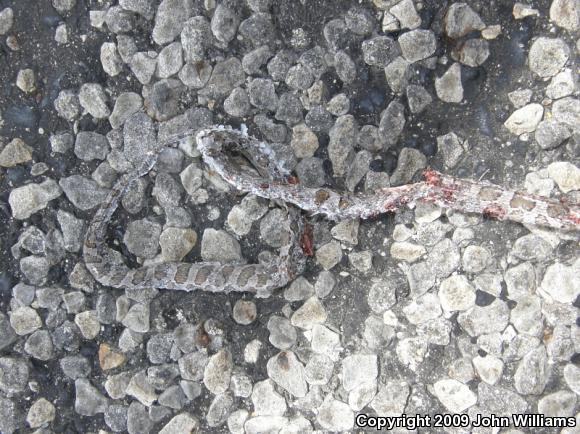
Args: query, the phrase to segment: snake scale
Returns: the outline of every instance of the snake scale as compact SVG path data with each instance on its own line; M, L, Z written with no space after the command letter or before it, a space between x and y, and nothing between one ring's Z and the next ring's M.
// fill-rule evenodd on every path
M97 281L106 286L127 289L152 288L191 291L198 289L215 292L248 292L260 297L267 297L276 289L285 285L302 273L308 255L312 255L312 245L300 209L311 215L320 214L331 220L372 217L382 213L394 211L403 206L412 206L418 201L430 202L439 206L467 213L477 213L500 220L510 220L530 225L543 226L565 231L578 231L580 227L580 205L563 200L551 199L508 190L496 185L453 178L429 169L424 172L424 181L406 185L381 189L371 193L349 193L326 188L309 188L301 185L291 172L282 166L273 149L266 143L253 138L244 131L222 126L217 126L197 132L196 137L197 146L208 169L218 174L236 189L292 206L288 208L288 218L283 224L290 234L288 243L280 248L279 255L265 263L247 264L222 264L214 262L183 263L173 262L131 269L124 263L119 253L107 247L105 241L109 221L132 182L145 175L153 168L162 149L174 145L195 132L185 133L155 145L145 156L142 163L130 173L122 175L94 215L86 233L83 252L85 265ZM255 171L239 164L240 154L250 160Z

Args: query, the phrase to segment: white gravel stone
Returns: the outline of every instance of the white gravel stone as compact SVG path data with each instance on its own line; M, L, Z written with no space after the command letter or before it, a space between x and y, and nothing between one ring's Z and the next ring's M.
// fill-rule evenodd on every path
M549 84L546 89L546 94L549 98L553 99L557 99L565 97L570 95L574 93L577 87L577 77L575 73L570 68L566 68L561 72L555 75L551 80Z
M317 421L324 430L331 431L348 431L352 429L354 425L354 413L346 403L337 400L332 397L332 394L329 394L324 401L322 405L318 408Z
M366 383L375 383L378 375L378 360L376 354L354 354L343 359L342 364L342 384L344 389L350 392L356 387Z
M536 103L532 103L521 108L512 113L509 118L505 121L504 125L511 133L518 135L535 131L542 118L544 111L542 105Z
M501 377L503 370L504 364L502 360L497 357L488 354L484 357L478 356L474 357L472 361L475 369L479 377L488 384L493 385L497 383Z
M440 300L438 296L432 293L428 293L416 299L411 301L408 305L403 308L403 312L410 323L415 324L419 324L430 320L439 317L442 313Z
M92 310L82 312L76 315L74 320L76 325L78 326L84 338L89 340L93 339L97 336L100 331L100 324L97 317L96 311Z
M210 392L217 395L225 392L229 387L233 365L232 356L227 350L221 350L210 357L204 371L203 380L204 384Z
M275 390L273 381L268 379L263 381L257 382L254 386L251 396L251 398L254 408L254 414L260 416L280 416L284 414L287 408L285 399Z
M292 395L296 397L304 397L308 390L304 371L304 367L301 362L297 359L294 353L290 351L284 351L270 358L267 364L267 369L268 375L273 381Z
M426 250L423 246L413 243L404 241L406 242L395 242L391 245L390 252L391 257L395 259L402 260L411 263L416 261L424 255L426 254Z
M400 417L404 412L410 392L410 387L405 381L392 381L385 384L380 384L378 392L372 401L370 405L377 413L385 417Z
M318 263L322 266L324 270L330 270L339 263L342 258L342 250L340 244L336 241L331 241L320 247L316 252L316 258Z
M578 259L575 264L569 267L559 263L554 264L549 266L545 273L540 286L540 294L549 301L553 300L562 303L572 303L580 293L580 279L577 278L580 273L580 262Z
M464 311L474 306L476 297L475 289L469 282L465 276L461 275L454 275L442 281L438 295L440 300L441 306L444 310L449 312L456 311Z
M477 395L470 390L468 386L454 379L445 379L437 381L433 386L435 394L439 400L447 410L456 413L460 413L477 403Z
M12 210L12 214L15 219L21 220L26 219L35 213L45 208L49 202L57 198L62 194L62 190L54 180L48 179L39 184L32 183L19 187L13 189L10 193L8 200Z
M320 300L315 295L304 302L304 304L292 315L291 320L292 325L303 329L310 330L314 325L323 323L326 321L327 315L326 311Z
M580 190L580 169L574 165L568 162L554 162L549 165L547 169L548 170L548 174L557 184L560 189L565 193L575 190Z
M17 334L21 336L30 334L42 327L42 320L36 311L30 307L26 306L22 306L14 310L10 315L10 325Z
M197 431L200 427L199 421L188 413L181 413L174 416L167 424L162 427L158 434L189 434Z
M529 55L529 66L531 70L542 78L555 76L562 69L568 60L570 55L570 49L562 39L556 38L539 37L535 40L530 48Z
M38 428L42 426L51 422L55 417L55 406L49 401L44 398L40 398L33 403L29 410L27 415L26 420L28 424L31 428Z
M561 390L542 397L538 402L538 412L548 417L569 417L574 416L576 406L577 398L575 394L566 390Z
M549 12L551 22L552 21L557 25L571 32L576 31L580 28L580 6L577 0L553 0Z

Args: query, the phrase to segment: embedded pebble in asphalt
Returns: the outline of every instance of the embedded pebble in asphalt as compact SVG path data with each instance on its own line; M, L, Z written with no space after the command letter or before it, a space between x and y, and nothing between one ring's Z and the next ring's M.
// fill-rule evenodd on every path
M270 433L363 432L357 413L380 415L455 413L473 421L480 415L538 413L548 417L578 418L580 334L576 323L580 286L580 248L571 235L449 211L426 203L364 221L308 218L314 252L303 274L265 300L246 294L179 293L153 288L122 291L97 284L82 261L82 243L89 220L117 180L139 163L157 140L216 124L245 125L252 134L272 143L277 158L304 186L363 192L415 182L424 168L578 202L580 198L578 64L579 2L555 0L490 7L477 1L432 2L389 0L359 2L246 0L242 2L122 0L105 2L20 0L1 2L0 37L4 47L0 104L0 173L3 247L0 251L0 433L69 432L189 433L193 432ZM106 261L124 261L133 267L164 262L266 263L286 241L286 210L279 203L232 192L226 182L204 165L192 139L162 152L155 168L130 186L110 224L106 243L113 250ZM544 432L575 433L573 426Z

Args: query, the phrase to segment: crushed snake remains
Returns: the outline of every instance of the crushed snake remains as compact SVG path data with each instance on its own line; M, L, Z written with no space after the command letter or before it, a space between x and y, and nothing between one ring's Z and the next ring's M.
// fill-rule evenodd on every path
M248 135L246 131L223 126L216 126L197 132L196 143L206 165L237 190L272 200L288 208L288 217L284 225L290 235L287 243L280 248L279 255L263 263L249 264L223 264L215 262L199 262L193 263L171 262L131 269L124 262L120 253L107 247L105 242L109 221L132 182L147 174L155 165L161 150L191 136L192 132L184 133L157 144L146 154L142 163L130 173L122 175L92 218L85 237L83 253L86 266L97 281L106 286L125 289L155 288L187 291L200 290L215 292L247 292L259 297L267 297L276 289L284 286L302 273L308 256L313 254L312 242L301 210L311 215L320 214L331 220L359 218L364 219L388 212L393 212L404 206L413 207L417 201L429 202L446 209L451 209L464 213L476 213L499 220L509 220L529 225L546 227L564 231L580 231L580 205L562 199L558 200L508 190L496 185L453 178L430 169L423 171L424 181L406 185L381 189L371 193L354 193L338 191L328 188L310 188L302 186L287 168L283 167L271 146ZM255 171L239 164L239 154L249 160Z

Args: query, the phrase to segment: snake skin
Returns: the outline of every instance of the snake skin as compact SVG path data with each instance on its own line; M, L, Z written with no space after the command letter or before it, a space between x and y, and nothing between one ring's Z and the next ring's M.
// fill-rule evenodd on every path
M222 126L217 126L199 132L196 137L198 149L209 169L218 174L236 189L285 204L291 204L285 226L291 235L288 243L281 248L278 256L266 263L243 265L202 262L194 263L168 263L132 269L125 265L119 253L105 246L107 226L121 199L133 181L148 173L154 167L160 150L194 134L189 132L157 145L146 154L142 164L132 172L121 177L93 217L86 234L83 253L87 267L97 281L106 286L129 289L152 288L191 291L199 289L214 292L227 292L234 291L254 293L258 297L266 297L301 274L304 268L307 254L312 254L312 248L306 233L300 208L311 215L320 214L331 220L372 217L382 213L395 211L402 206L413 206L418 201L430 202L442 207L469 213L476 213L500 220L510 220L530 225L550 227L562 231L578 231L580 227L580 208L578 204L506 190L496 185L453 178L431 170L424 171L425 181L361 194L335 191L329 188L310 188L301 186L288 169L282 166L273 149L266 143L248 136L246 132ZM245 170L235 157L241 154L250 160L255 170Z

